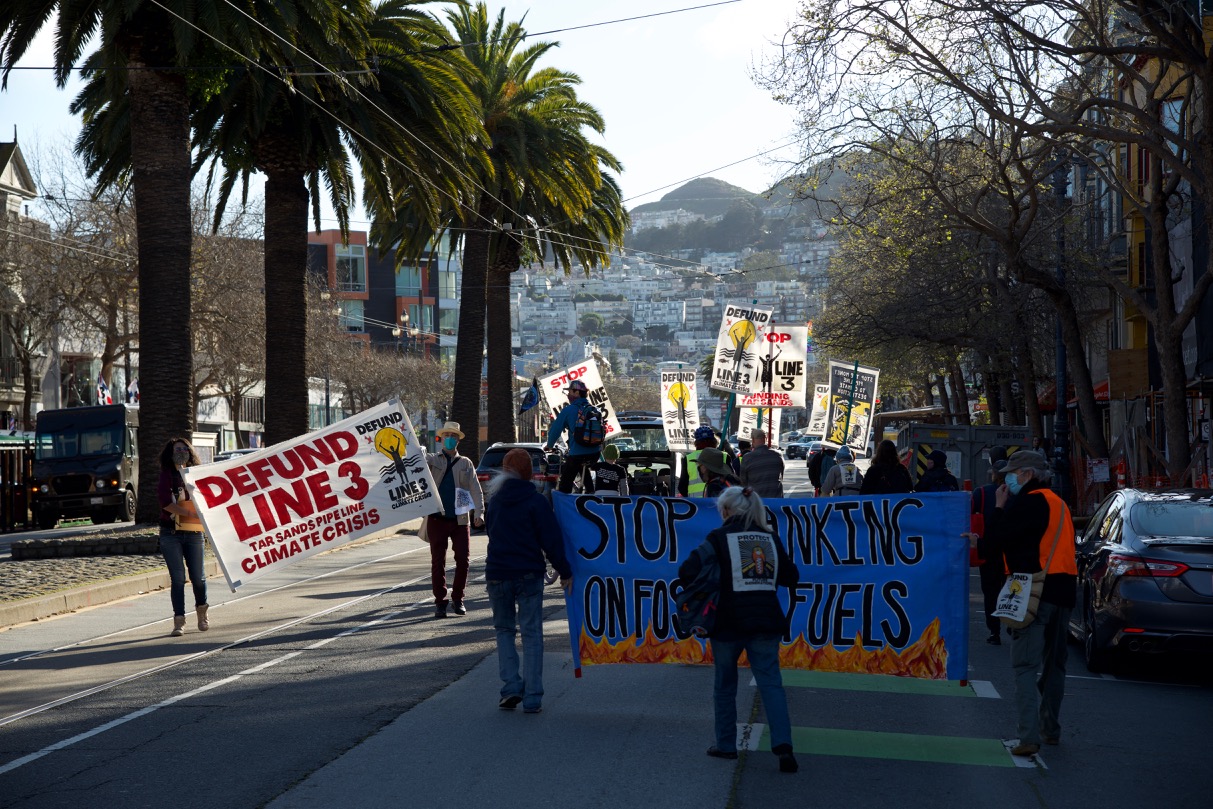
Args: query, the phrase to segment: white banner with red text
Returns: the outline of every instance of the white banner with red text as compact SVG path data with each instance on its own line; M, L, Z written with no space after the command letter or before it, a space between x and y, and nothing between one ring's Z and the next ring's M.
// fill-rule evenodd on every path
M320 552L434 512L438 507L436 488L426 461L426 453L399 401L393 400L316 431L231 460L185 469L183 477L231 590L251 580Z
M588 388L587 399L600 410L602 416L604 437L618 436L621 428L602 381L596 361L590 358L547 376L539 377L539 384L552 419L556 418L569 401L565 390L572 381L583 381ZM551 436L548 441L558 441L561 436Z

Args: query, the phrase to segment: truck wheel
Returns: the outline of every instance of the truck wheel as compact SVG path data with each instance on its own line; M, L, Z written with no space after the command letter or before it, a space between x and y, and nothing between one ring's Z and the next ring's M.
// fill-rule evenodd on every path
M128 489L124 494L123 503L115 509L115 521L134 521L136 512L136 497L134 492Z
M37 515L37 524L40 529L49 529L54 528L58 521L58 515L53 511L49 509L41 509Z

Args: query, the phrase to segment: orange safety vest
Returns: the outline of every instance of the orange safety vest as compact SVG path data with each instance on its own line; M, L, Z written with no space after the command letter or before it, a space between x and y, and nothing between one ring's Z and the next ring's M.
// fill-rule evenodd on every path
M1046 574L1057 574L1066 573L1077 576L1075 538L1075 533L1072 521L1069 517L1069 510L1065 503L1056 493L1049 489L1038 489L1030 494L1039 494L1044 497L1048 503L1050 513L1049 522L1040 544L1039 564L1043 570L1048 563ZM1052 549L1054 536L1058 536L1056 552L1053 552L1051 564L1049 559Z

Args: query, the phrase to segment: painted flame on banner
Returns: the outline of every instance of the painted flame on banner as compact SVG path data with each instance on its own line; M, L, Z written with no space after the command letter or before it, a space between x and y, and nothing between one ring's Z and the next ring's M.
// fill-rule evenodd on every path
M924 631L920 639L899 652L887 647L875 650L863 649L858 636L852 648L840 651L832 647L812 648L801 637L781 647L780 660L782 668L844 673L879 674L941 680L946 680L947 651L940 633L940 624L936 618ZM634 634L613 644L608 639L594 640L582 631L579 643L582 664L642 663L705 664L713 662L710 645L695 639L678 640L675 636L659 642L649 626L642 641L638 641ZM749 665L743 653L740 664Z

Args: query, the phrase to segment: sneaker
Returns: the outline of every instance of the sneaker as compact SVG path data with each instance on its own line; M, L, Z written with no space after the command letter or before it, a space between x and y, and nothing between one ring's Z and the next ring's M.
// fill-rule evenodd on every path
M1060 742L1060 738L1057 736L1044 736L1042 740L1046 745L1057 746Z
M522 697L518 695L511 695L502 698L499 703L499 708L502 710L513 711L522 700Z
M454 613L461 616L466 615L467 611L464 601L461 599L456 599L451 602Z
M436 605L435 618L446 618L448 617L446 604Z
M712 757L730 760L735 760L739 757L737 751L727 751L719 749L715 746L710 746L707 751L707 755Z
M541 706L535 706L533 707L524 707L523 712L526 714L539 714L543 710Z
M995 632L988 637L986 642L991 645L1001 645L1001 638L999 633Z
M1020 742L1011 750L1011 754L1015 756L1032 756L1038 753L1040 745L1036 744Z
M779 771L785 773L794 773L798 772L798 763L792 752L787 752L779 754Z

